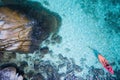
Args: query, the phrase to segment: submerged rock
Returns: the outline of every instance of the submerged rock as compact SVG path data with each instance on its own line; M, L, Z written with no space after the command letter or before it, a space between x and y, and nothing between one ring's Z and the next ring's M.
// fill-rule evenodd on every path
M118 64L120 65L120 60L118 60Z
M78 78L77 75L76 77L74 73L69 73L69 75L68 73L64 79L65 80L84 80L82 77Z
M0 80L26 80L26 78L24 76L24 71L20 70L16 64L12 63L7 63L9 64L4 64L0 66Z
M26 1L28 0L9 0L11 1L7 0L0 0L6 4L19 4Z
M53 41L51 42L57 43L61 43L62 41L62 37L59 35L53 35L51 39Z
M15 11L12 10L6 7L0 7L0 16L2 16L1 19L1 21L5 22L4 23L0 25L0 33L1 31L0 36L0 50L3 51L17 50L24 51L28 51L28 47L20 47L25 45L26 45L26 46L30 44L30 40L29 40L30 38L28 37L29 33L30 32L32 28L29 26L30 27L25 27L26 25L29 21L28 19Z
M52 65L49 61L40 61L40 67L39 65L40 71L40 72L45 75L43 76L47 78L47 80L60 80L60 73L59 75L58 70L56 66L55 67L53 63Z
M33 77L34 73L35 72L31 70L26 74L28 79L31 79Z
M28 63L25 61L21 61L20 64L20 68L23 69L28 66Z
M45 40L45 44L48 45L50 44L50 40Z
M82 68L78 65L74 65L74 70L78 72L80 72L84 69Z
M39 44L40 44L45 40L52 34L56 34L59 30L59 28L61 25L61 17L56 13L52 12L49 10L44 8L40 3L33 1L23 0L25 1L17 0L11 0L11 2L8 0L2 0L2 5L0 5L0 51L9 51L20 52L24 53L33 52L39 48Z
M62 54L58 54L59 59L62 60L64 59L64 56Z
M94 71L94 73L100 75L104 75L104 70L103 69L95 68Z
M3 59L3 52L0 52L0 63Z
M49 48L46 46L41 48L40 47L40 52L43 54L47 54L49 52Z
M2 63L5 62L12 62L10 61L14 62L12 61L16 58L16 54L14 52L10 53L12 52L1 52L1 56L0 60Z
M34 68L37 72L39 69L39 63L40 63L38 59L37 58L34 62Z
M31 80L45 80L45 78L40 74L42 73L38 73L34 75L33 76Z
M47 6L50 6L50 3L47 1L42 2Z
M113 62L109 64L112 66L115 66L116 64L117 63Z
M120 80L120 70L117 70L115 73L117 80Z

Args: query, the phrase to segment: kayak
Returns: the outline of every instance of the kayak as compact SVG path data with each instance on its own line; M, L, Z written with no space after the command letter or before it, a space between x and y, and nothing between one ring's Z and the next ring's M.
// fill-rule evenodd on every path
M104 57L96 50L90 47L89 48L93 50L93 52L98 59L99 61L102 65L109 73L114 74L114 71L112 67Z

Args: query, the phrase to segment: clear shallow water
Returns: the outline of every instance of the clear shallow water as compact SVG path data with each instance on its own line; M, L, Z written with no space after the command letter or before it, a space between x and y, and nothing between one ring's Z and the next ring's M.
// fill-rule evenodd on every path
M119 55L120 49L120 13L120 2L116 0L105 0L107 1L99 0L57 0L49 0L49 6L46 6L42 0L41 3L45 6L51 10L56 12L59 13L62 18L63 21L62 24L59 34L62 36L63 40L61 44L55 46L51 46L50 44L50 48L53 50L54 54L58 54L61 53L61 54L70 58L74 58L75 59L75 63L84 67L84 69L81 74L82 74L82 76L87 73L87 69L86 69L85 65L90 66L94 65L94 67L96 67L103 68L96 58L93 53L88 47L88 46L92 46L91 47L98 50L110 63L115 62L116 64L116 65L112 67L115 69L118 63L119 58L120 54ZM86 60L84 63L84 65L81 64L80 59L82 58L86 58ZM70 51L68 52L66 52L66 48L70 49Z
M48 46L53 52L54 53L44 55L44 58L40 58L38 53L36 52L33 54L26 55L31 57L27 59L25 54L18 54L17 57L18 61L23 61L23 60L27 61L29 65L29 69L33 69L34 65L34 61L37 59L40 59L44 61L50 61L51 64L57 66L58 68L58 65L63 63L64 61L59 58L60 56L60 54L67 58L70 63L73 63L80 66L82 69L82 71L73 73L76 75L76 76L86 78L86 75L90 74L88 72L91 66L102 69L107 73L107 72L99 62L93 53L88 47L89 46L97 50L111 63L115 62L115 65L113 65L113 69L116 70L120 69L118 61L120 61L119 55L120 49L120 2L119 0L72 0L32 0L35 1L42 3L43 6L49 9L54 12L57 12L62 18L62 25L59 32L59 35L62 36L62 43L54 45L53 44L49 44ZM65 73L66 75L61 78L61 80L65 80L63 77L66 77L67 74L67 70L66 66L61 68L57 71L60 73ZM71 78L71 80L76 80L72 78ZM43 46L45 45L43 42ZM66 80L70 80L69 78ZM83 79L79 79L77 80L81 80Z

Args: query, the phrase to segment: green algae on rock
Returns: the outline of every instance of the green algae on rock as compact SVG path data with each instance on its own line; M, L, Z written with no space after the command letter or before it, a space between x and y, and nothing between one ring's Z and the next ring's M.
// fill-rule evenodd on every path
M12 0L10 3L9 0L2 0L2 5L0 5L0 51L2 52L9 51L26 53L30 52L34 52L34 51L39 49L39 46L42 42L43 41L47 39L50 35L55 34L58 32L61 25L61 17L56 13L52 12L49 10L43 7L40 3L32 1L28 1L26 0L22 2L18 2L22 0L15 1L17 0Z

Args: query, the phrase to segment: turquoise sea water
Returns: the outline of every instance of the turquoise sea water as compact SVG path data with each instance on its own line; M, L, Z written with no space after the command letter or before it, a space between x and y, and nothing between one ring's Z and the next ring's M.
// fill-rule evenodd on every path
M89 46L99 51L108 61L112 66L114 70L119 70L120 68L120 0L32 0L35 1L40 2L44 7L52 11L57 13L61 16L62 20L62 24L61 26L58 34L62 37L62 42L59 44L54 45L52 44L47 45L52 52L51 54L47 54L40 60L46 61L50 61L50 63L58 67L58 65L62 64L64 61L59 58L61 54L63 56L61 57L66 57L70 63L73 63L79 66L83 70L76 72L74 71L75 76L79 77L83 77L78 79L71 78L65 79L65 77L70 73L66 71L69 71L66 66L59 68L58 73L63 74L63 76L59 79L62 80L83 80L82 78L86 79L86 75L90 74L89 71L92 65L94 68L98 68L104 70L106 74L107 73L108 73L103 67L95 56L91 49L90 50ZM35 59L39 59L38 54L33 53L35 54L28 54L30 57L30 59L26 59L24 54L17 54L18 60L19 61L23 60L27 61L29 65L29 69L33 68L34 63L33 65ZM112 79L106 79L105 74L102 79L87 79L88 80L119 80L120 78ZM49 80L59 80L54 78L55 79L46 79ZM110 75L114 77L119 77L115 75L117 74L114 75ZM43 42L42 46L46 45ZM93 74L90 75L93 76Z
M119 68L120 63L119 65L118 61L120 60L119 56L120 56L119 51L120 53L120 1L118 0L50 0L46 1L42 0L40 2L47 8L53 11L58 13L62 18L62 26L61 26L59 34L62 36L63 40L61 44L54 46L50 45L49 47L53 50L54 54L61 54L67 57L72 58L75 60L75 63L81 66L85 69L79 74L84 77L87 73L87 68L85 67L86 65L90 67L91 66L97 67L99 68L103 68L96 58L93 53L88 47L89 46L97 50L111 63L115 62L115 65L113 65L113 69ZM81 64L80 60L83 58L87 59ZM49 4L50 5L46 5L45 2L48 2ZM66 49L67 49L71 50L67 52ZM40 0L36 0L38 1Z
M95 67L99 67L102 68L101 64L100 64L94 56L94 55L88 47L89 46L98 50L108 61L112 63L113 62L117 63L119 59L120 53L119 55L120 49L120 31L119 33L120 27L120 2L116 0L74 0L67 0L65 1L63 0L51 1L50 0L48 1L50 5L46 7L53 11L57 12L58 13L62 16L63 22L62 26L61 27L60 32L59 34L63 37L63 41L59 46L58 48L54 47L55 54L60 53L61 53L65 56L74 58L79 65L81 65L80 63L80 59L82 58L86 58L86 61L83 63L87 65L89 65L87 66L94 65ZM65 48L69 48L71 50L68 53L64 51ZM116 66L112 66L114 67L118 66L117 64ZM95 63L96 61L97 63L97 64Z

